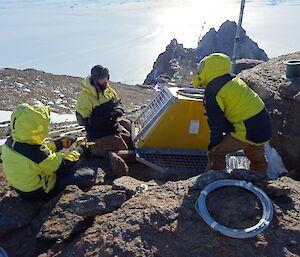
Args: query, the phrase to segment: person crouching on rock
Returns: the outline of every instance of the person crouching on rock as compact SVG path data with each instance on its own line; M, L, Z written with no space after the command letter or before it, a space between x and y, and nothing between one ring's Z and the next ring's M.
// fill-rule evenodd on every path
M128 174L128 166L121 157L116 154L116 152L133 148L130 131L131 131L131 125L129 121L125 119L121 119L124 113L120 100L116 92L109 84L109 70L100 65L96 65L91 70L91 75L82 81L81 88L82 89L77 99L76 110L77 120L79 124L85 126L87 134L87 140L95 143L90 149L92 155L109 159L113 177L119 177Z
M13 112L11 118L11 135L6 141L2 148L3 172L9 184L23 199L31 201L47 200L50 199L59 193L68 185L77 185L82 191L87 191L94 185L96 177L96 172L89 168L80 168L76 170L76 165L80 155L78 152L74 151L65 156L57 152L65 148L70 147L73 141L73 138L64 137L48 143L44 140L48 137L50 121L50 107L42 107L36 108L25 103L17 106Z
M193 77L193 84L195 88L202 86L205 90L205 106L207 113L210 130L210 143L208 147L208 169L219 170L225 169L225 156L229 153L242 150L250 162L250 169L266 173L268 167L264 152L264 145L270 140L272 132L271 119L263 101L243 80L231 74L232 66L231 60L227 55L219 53L215 53L201 59L198 70L198 75Z

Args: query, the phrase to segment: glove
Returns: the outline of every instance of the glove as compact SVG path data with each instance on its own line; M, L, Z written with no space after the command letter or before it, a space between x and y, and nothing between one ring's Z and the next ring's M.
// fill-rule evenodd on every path
M122 109L118 108L114 110L111 114L112 117L114 118L118 118L123 116L124 112Z
M64 148L69 148L75 141L76 143L77 137L76 135L75 135L68 135L64 136L61 140L62 144Z
M64 156L64 160L71 161L71 162L75 162L79 160L81 154L77 151L74 150L66 156Z
M88 145L82 144L81 144L78 149L79 154L80 152L80 157L83 159L87 159L91 157L92 155L90 151L90 147L86 146Z

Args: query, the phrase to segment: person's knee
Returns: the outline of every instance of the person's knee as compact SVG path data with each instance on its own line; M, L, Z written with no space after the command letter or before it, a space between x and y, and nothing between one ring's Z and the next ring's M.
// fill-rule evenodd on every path
M259 160L255 159L257 160L253 160L251 161L250 159L250 169L253 170L261 172L266 174L268 170L268 163L265 158L263 158Z
M224 169L226 165L225 158L225 154L217 152L210 151L208 154L208 160L207 169L219 170L223 170Z

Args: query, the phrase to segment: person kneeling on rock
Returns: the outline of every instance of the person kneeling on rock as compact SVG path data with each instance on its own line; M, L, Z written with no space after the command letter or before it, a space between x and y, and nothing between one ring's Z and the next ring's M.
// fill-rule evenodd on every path
M214 53L202 59L199 65L198 71L198 75L193 77L193 84L195 88L202 86L205 90L205 106L207 113L210 130L210 143L208 147L208 169L220 170L225 169L225 156L229 153L242 150L250 162L250 169L266 173L268 167L264 152L264 145L270 140L272 133L271 119L263 101L243 80L230 73L232 69L232 64L230 59L227 55L219 53Z
M119 177L128 174L128 167L124 160L115 153L121 150L133 149L131 138L131 126L130 121L121 118L124 113L119 97L113 88L108 84L109 78L109 70L100 65L96 65L91 70L91 75L82 81L81 87L82 89L78 97L76 107L76 114L79 125L85 126L88 141L95 142L95 144L91 146L90 151L92 155L109 159L113 177Z
M25 103L17 106L13 112L11 118L11 135L3 146L2 150L3 172L9 184L23 199L33 201L46 200L50 199L59 193L68 185L77 185L81 190L86 191L90 189L95 183L96 177L96 172L90 168L76 168L80 155L77 151L72 151L69 155L65 156L57 152L65 148L69 148L74 141L72 137L64 137L48 143L44 140L48 137L50 121L50 107L42 107L36 108Z

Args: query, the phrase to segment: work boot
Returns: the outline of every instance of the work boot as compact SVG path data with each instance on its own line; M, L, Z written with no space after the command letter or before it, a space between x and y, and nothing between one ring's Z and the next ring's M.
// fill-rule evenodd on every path
M114 152L109 152L109 161L112 172L112 177L115 178L116 178L128 175L128 171L129 171L128 167L124 160Z

